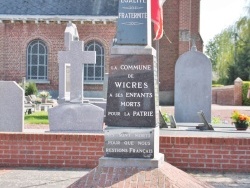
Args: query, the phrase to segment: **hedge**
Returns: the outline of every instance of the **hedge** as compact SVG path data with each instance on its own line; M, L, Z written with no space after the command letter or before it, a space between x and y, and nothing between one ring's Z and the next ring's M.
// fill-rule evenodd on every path
M248 90L250 87L250 81L244 81L242 87L242 104L245 106L250 106L250 98L247 98Z

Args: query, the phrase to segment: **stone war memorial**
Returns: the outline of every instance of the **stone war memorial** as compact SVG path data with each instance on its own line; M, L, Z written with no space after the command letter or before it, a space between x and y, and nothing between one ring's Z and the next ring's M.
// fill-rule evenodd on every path
M49 119L50 131L103 131L103 126L104 110L101 108L89 103L83 103L83 70L84 64L88 64L95 63L96 59L96 53L93 51L84 51L84 45L83 41L79 41L78 33L75 24L69 23L66 28L64 37L65 43L65 51L61 51L58 53L59 71L59 105L53 108L49 109ZM69 102L67 99L68 96Z
M111 58L109 68L109 72L107 96L107 103L104 136L104 156L99 159L99 165L85 176L70 186L71 187L124 187L125 184L128 187L171 187L174 185L178 187L186 187L185 183L188 182L190 187L210 187L164 161L164 155L159 152L159 106L158 83L156 51L152 46L151 29L151 0L145 0L129 1L119 0L119 7L116 39L116 43L111 50ZM182 179L181 181L175 181L178 177ZM140 181L132 181L138 177ZM175 178L172 174L178 174Z
M159 153L159 110L158 93L156 51L151 46L151 20L146 16L150 11L149 7L146 1L142 1L135 3L121 1L119 5L119 16L117 28L117 44L110 49L112 55L110 61L108 85L106 114L105 145L105 157L99 160L101 165L107 165L114 164L128 166L133 164L135 165L139 163L143 166L158 167L164 160L163 155ZM143 15L137 19L124 16L135 13Z

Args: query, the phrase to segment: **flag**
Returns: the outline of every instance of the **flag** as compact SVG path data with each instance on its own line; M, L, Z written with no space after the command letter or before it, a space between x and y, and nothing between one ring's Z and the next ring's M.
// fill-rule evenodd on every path
M155 36L154 40L159 40L163 35L163 11L162 7L164 2L166 1L164 0L151 0L151 17L152 21L154 24L154 28Z

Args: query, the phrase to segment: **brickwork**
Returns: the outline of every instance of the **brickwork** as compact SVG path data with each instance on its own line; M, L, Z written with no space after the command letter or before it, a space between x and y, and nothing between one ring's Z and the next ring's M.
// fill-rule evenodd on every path
M159 71L160 75L160 91L174 91L174 80L175 64L179 56L180 55L190 50L190 45L189 36L186 41L181 41L180 38L179 33L184 30L185 31L189 31L191 36L195 34L198 38L196 44L199 51L203 51L203 42L200 36L199 31L200 0L189 1L187 0L182 0L178 1L174 0L170 0L165 2L163 9L164 11L164 28L165 34L160 41L160 67Z
M192 44L190 40L190 39L195 37L197 48L200 51L202 51L202 41L199 34L199 28L200 8L200 0L191 0L193 1L180 0L179 13L179 30L182 31L186 31L187 36L186 36L185 40L181 39L180 38L179 47L179 55L180 55L190 50Z
M199 33L200 23L200 0L194 0L190 1L191 3L191 19L192 17L191 22L191 33L199 34L197 33Z
M199 138L191 137L165 137L161 136L160 139L160 152L165 154L165 160L175 166L182 169L214 171L221 171L244 172L250 172L250 138L207 138L197 137Z
M5 76L4 71L4 49L3 51L4 45L4 24L2 23L0 23L0 80L4 80L4 74Z
M212 88L212 104L226 105L230 105L241 106L242 104L242 80L239 78L235 80L234 85L219 87Z
M98 165L98 159L104 155L103 149L104 145L104 136L101 134L47 134L1 133L0 136L0 166L7 166L14 167L18 166L27 167L66 167L93 168ZM184 169L200 170L209 171L214 170L219 171L250 172L250 161L249 157L250 153L250 138L218 138L196 137L174 137L160 136L160 152L164 154L166 162L167 162L179 168Z
M159 51L160 57L160 66L159 70L160 80L160 91L170 91L174 90L174 76L175 64L178 58L178 53L179 33L178 35L179 27L178 21L179 19L179 2L175 0L169 0L164 3L164 20L163 18L164 24L164 30L166 35L164 35L162 39L159 41L160 45L160 53ZM169 40L167 38L168 36Z
M224 86L226 87L212 88L212 104L227 105L234 105L234 87L232 86Z
M3 64L5 69L5 73L4 80L14 80L21 83L22 77L26 77L26 50L27 46L31 41L35 39L39 39L43 40L46 44L48 48L48 76L49 84L37 84L39 90L58 90L58 69L57 52L64 50L64 31L66 27L66 23L57 24L56 22L51 22L48 24L39 22L38 24L31 22L24 23L20 22L10 23L4 23L4 42L0 45L5 44L3 52L4 56L0 60L1 64ZM115 31L115 24L98 24L94 25L91 23L79 24L81 23L77 24L80 40L84 40L86 43L92 40L96 40L103 44L105 51L105 56L106 70L108 70L107 67L110 54L110 48ZM89 87L90 91L93 88ZM93 86L94 90L96 88Z
M0 162L0 166L23 166L58 167L72 167L93 168L98 165L98 159L103 156L103 149L104 139L103 135L77 135L43 134L23 134L0 134L0 151L1 157Z
M188 34L187 38L184 39L184 41L180 40L179 45L179 55L180 55L186 52L190 49L190 43L189 39L191 35L191 15L191 9L192 5L191 1L181 0L180 0L179 13L179 30L182 31L186 31L186 34Z
M93 188L100 187L125 188L131 187L146 188L158 187L161 188L182 187L203 188L211 188L213 187L201 181L169 164L165 162L160 168L154 168L132 167L97 167L81 178L68 187L69 188L89 187Z

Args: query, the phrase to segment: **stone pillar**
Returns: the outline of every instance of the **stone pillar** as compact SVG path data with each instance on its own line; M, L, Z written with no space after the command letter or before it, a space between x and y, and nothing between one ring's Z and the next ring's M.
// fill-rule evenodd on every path
M243 105L242 104L242 88L243 80L242 82L241 78L238 77L234 82L234 105L239 106Z
M107 99L107 90L108 82L108 78L109 74L107 73L105 73L104 77L103 90L103 98L106 99Z

